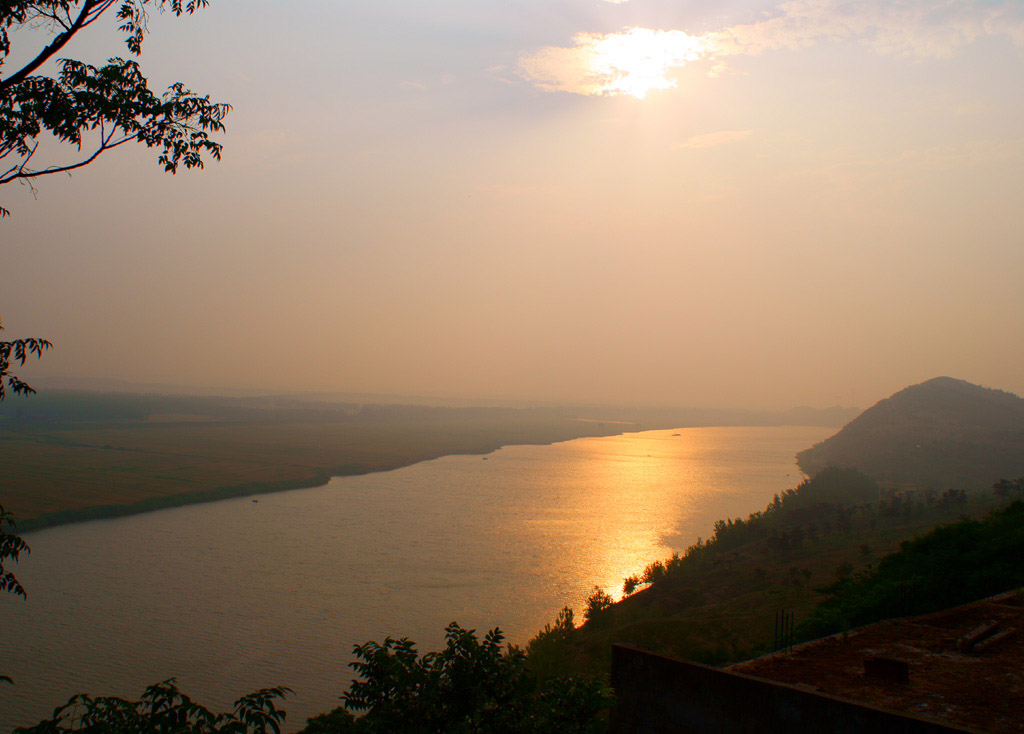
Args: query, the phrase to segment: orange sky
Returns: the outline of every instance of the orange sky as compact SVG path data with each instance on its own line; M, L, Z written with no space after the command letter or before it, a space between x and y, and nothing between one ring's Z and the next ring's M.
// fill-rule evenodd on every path
M4 277L0 305L7 336L47 336L56 348L25 374L53 380L96 379L227 389L336 391L476 398L766 407L872 403L909 383L944 374L1023 393L1024 226L1024 12L1018 2L861 1L809 0L699 4L634 0L291 2L218 0L188 21L156 17L142 60L157 85L180 80L233 104L223 161L198 174L163 175L146 149L119 150L69 178L42 180L35 200L25 188L7 186L1 195L14 214L0 223ZM114 35L99 29L72 51L94 60L122 52Z

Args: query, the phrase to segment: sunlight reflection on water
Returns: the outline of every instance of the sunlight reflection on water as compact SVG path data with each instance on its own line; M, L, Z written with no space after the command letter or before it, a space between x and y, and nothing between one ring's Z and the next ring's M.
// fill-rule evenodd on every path
M800 481L793 454L830 434L827 428L695 428L582 439L549 446L510 446L487 456L451 456L386 473L334 479L324 487L168 510L135 517L81 524L30 534L32 554L16 568L30 595L27 603L6 595L0 598L0 672L11 675L18 685L0 688L0 731L38 720L74 692L137 697L144 685L175 675L186 692L209 706L226 707L235 696L261 686L288 684L298 695L288 702L289 731L299 727L308 715L333 707L348 680L352 645L388 635L412 637L425 650L439 645L448 621L481 630L500 625L512 642L523 643L568 603L578 610L596 583L618 597L623 578L707 535L716 518L741 516L764 506L774 493Z

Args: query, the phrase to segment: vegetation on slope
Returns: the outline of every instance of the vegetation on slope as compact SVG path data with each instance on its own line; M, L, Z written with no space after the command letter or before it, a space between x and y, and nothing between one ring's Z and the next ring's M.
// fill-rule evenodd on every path
M967 519L937 528L926 534L902 543L899 551L881 559L877 566L839 580L827 589L828 597L812 611L799 630L803 638L819 637L895 616L923 614L963 604L1016 588L1024 584L1024 502L1017 501L1007 507L981 519ZM1024 479L1013 483L1016 496L1024 496Z
M496 628L479 640L474 633L453 623L446 628L446 648L440 652L419 655L410 639L386 639L382 645L371 641L354 649L358 660L351 665L360 676L342 696L343 706L309 720L302 734L427 734L435 732L497 734L531 734L535 732L559 732L589 734L606 730L605 713L611 701L611 691L601 682L577 676L539 680L526 666L524 653L514 646L503 647L503 634Z
M998 483L992 491L967 492L960 490L910 492L880 489L875 482L857 470L831 467L777 497L762 511L751 514L748 518L719 521L710 540L697 542L684 554L650 564L641 575L625 581L626 598L610 605L595 591L582 625L576 628L572 611L567 609L527 645L528 662L543 676L583 670L597 676L607 673L612 642L632 643L658 652L712 664L722 664L752 657L772 649L776 613L786 611L803 620L843 582L860 576L911 537L966 516L982 516L1024 493L1024 481Z

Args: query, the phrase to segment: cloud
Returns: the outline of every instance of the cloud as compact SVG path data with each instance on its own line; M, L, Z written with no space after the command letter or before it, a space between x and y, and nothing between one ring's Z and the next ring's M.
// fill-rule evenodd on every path
M753 130L722 130L709 133L701 134L689 137L687 140L672 146L676 149L702 149L716 147L728 143L744 139L748 137L752 134Z
M962 47L984 37L1007 35L1017 43L1024 44L1024 8L1017 2L993 2L933 0L790 0L781 4L775 14L756 22L736 25L705 34L716 56L753 55L769 50L782 49L796 50L829 41L852 41L863 45L877 53L923 58L949 58Z
M668 71L705 56L700 39L678 30L654 30L635 27L614 34L580 33L573 37L574 46L568 47L546 47L519 59L518 72L540 88L550 91L565 91L589 95L612 95L627 94L642 98L651 90L675 87L675 81L667 76Z
M564 91L586 95L631 95L642 98L648 91L674 88L673 72L698 59L710 62L710 75L719 76L728 57L757 55L770 50L798 50L825 43L856 43L875 53L922 59L951 58L962 48L982 38L1004 36L1019 46L1024 46L1024 3L1014 0L788 0L757 21L729 26L694 36L682 30L658 30L635 27L612 33L581 33L574 36L571 47L549 46L519 57L518 74L546 91Z

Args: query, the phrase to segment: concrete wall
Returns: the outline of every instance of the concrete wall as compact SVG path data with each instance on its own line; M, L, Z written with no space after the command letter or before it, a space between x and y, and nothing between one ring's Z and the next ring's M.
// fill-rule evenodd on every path
M798 734L819 732L833 734L939 734L970 731L859 704L788 685L649 653L630 646L614 645L612 661L612 681L618 700L613 714L611 731L615 734L685 734L690 732L704 734Z

